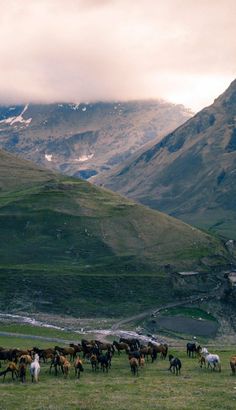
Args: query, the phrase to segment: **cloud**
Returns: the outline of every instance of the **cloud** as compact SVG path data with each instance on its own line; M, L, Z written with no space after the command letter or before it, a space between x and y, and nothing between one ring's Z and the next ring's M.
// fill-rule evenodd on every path
M36 102L105 100L110 99L163 98L186 104L194 109L199 109L223 91L234 78L236 71L236 28L234 20L236 5L235 0L197 0L137 0L69 0L10 0L1 2L0 31L1 40L0 49L1 62L0 69L0 103L29 101Z

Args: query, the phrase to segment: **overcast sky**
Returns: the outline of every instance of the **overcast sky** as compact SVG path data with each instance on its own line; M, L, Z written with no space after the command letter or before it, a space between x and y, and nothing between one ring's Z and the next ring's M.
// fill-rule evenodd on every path
M115 99L160 98L178 103L182 103L196 111L211 103L230 83L236 76L236 0L0 0L0 103L69 101L73 102Z

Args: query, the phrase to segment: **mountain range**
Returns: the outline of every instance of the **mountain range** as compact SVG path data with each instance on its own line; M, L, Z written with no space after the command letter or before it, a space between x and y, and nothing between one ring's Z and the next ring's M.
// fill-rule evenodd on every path
M160 210L194 225L205 229L209 229L231 239L236 239L236 79L224 93L217 98L211 106L205 108L172 132L167 134L161 141L154 143L135 154L128 160L107 173L102 174L92 178L93 182L97 183L155 209Z
M0 147L15 154L19 155L23 158L31 160L39 165L68 175L81 177L86 179L121 163L145 144L153 140L158 141L168 132L174 129L192 116L191 112L181 105L175 105L164 101L154 100L149 101L103 102L72 104L32 104L12 106L0 106Z

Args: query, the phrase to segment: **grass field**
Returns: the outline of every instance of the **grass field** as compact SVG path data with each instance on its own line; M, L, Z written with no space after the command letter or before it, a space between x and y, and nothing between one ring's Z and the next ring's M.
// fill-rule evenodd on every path
M89 364L84 364L85 371L81 376L80 380L75 379L72 368L68 380L65 380L61 373L58 377L49 374L49 364L42 364L40 381L37 385L30 382L29 374L27 374L27 382L23 386L19 381L12 382L9 374L4 384L0 379L1 410L27 410L34 409L41 410L45 409L58 410L70 409L85 410L131 410L177 409L181 410L194 409L198 410L211 409L235 409L236 403L236 377L231 376L229 365L229 357L236 352L230 347L210 347L209 350L220 355L222 363L222 373L212 372L205 369L200 369L197 359L187 358L183 344L181 349L170 349L172 353L180 358L183 366L181 375L177 377L168 371L168 361L158 360L155 364L147 363L144 369L141 369L138 378L131 375L126 354L119 356L115 355L112 364L112 368L108 374L100 372L93 373ZM27 347L32 346L32 340L19 339L12 337L0 337L0 345L8 346ZM49 347L50 343L41 341L36 344L40 347Z

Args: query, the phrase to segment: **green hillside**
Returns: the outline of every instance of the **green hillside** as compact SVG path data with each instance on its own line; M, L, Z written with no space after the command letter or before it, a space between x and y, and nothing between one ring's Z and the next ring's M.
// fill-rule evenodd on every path
M103 177L95 178L96 183L100 183L113 190L151 207L160 210L191 224L206 229L210 229L230 239L236 239L236 175L235 171L236 159L236 129L235 125L236 111L236 79L223 94L217 98L213 104L201 111L173 132L167 135L160 142L137 154L125 164Z
M171 217L136 204L118 195L92 185L84 181L62 176L41 170L30 163L0 151L0 270L1 284L0 293L0 309L21 310L39 310L80 314L115 314L126 313L131 309L148 307L172 297L175 293L173 273L180 270L196 270L208 273L230 263L230 257L222 243L217 239ZM190 288L178 290L176 296L194 291Z

